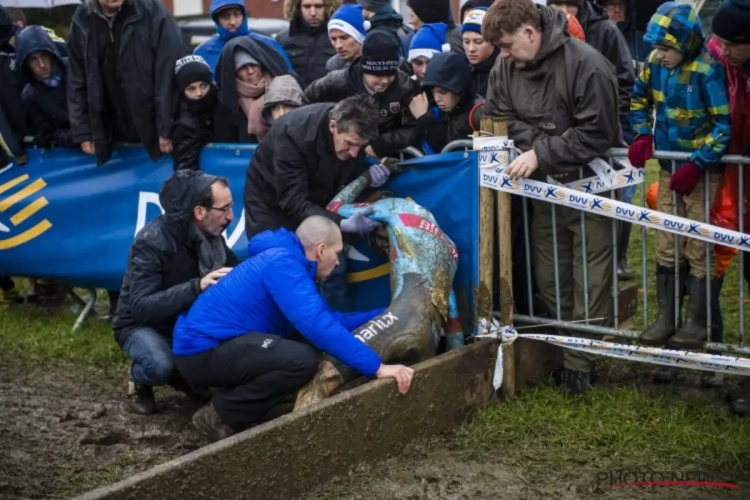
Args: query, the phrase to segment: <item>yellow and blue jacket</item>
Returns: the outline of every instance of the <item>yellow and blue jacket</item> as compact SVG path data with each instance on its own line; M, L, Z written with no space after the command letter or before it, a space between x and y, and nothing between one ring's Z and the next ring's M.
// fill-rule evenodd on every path
M634 87L631 103L630 124L636 136L653 133L655 149L686 152L693 152L689 160L703 168L717 163L727 149L730 136L730 124L729 105L724 67L714 59L704 45L705 37L700 21L695 11L689 5L675 2L666 2L660 6L649 22L644 41L651 45L660 45L675 49L683 55L683 62L676 68L670 69L660 64L655 52L651 52ZM652 122L652 116L655 109L655 127Z

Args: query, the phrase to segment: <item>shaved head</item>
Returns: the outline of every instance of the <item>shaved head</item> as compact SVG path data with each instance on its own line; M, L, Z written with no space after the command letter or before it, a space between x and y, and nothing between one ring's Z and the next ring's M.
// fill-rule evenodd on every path
M317 263L316 278L321 281L327 278L333 270L339 263L339 255L343 250L342 234L338 225L329 218L321 216L310 216L303 221L296 230L296 234L304 249L306 258Z
M315 215L307 218L301 223L296 231L297 236L306 250L317 247L320 244L331 245L341 240L341 232L339 226L333 221L327 217Z

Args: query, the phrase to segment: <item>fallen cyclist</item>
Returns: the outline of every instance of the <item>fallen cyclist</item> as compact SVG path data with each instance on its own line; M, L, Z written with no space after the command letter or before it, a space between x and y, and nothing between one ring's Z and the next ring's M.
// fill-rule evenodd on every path
M315 280L324 280L338 263L343 247L341 231L336 223L329 218L317 215L306 218L294 233L284 229L263 232L252 238L249 244L250 257L202 294L188 312L181 315L175 328L173 347L176 364L185 378L194 388L216 388L211 403L196 412L192 422L202 432L217 441L262 422L269 412L308 383L317 372L319 361L318 349L366 377L395 378L402 394L407 393L413 377L413 370L405 366L383 364L379 355L353 335L352 331L382 313L383 309L357 313L337 313L330 310L317 291ZM352 225L369 223L363 214L350 218Z

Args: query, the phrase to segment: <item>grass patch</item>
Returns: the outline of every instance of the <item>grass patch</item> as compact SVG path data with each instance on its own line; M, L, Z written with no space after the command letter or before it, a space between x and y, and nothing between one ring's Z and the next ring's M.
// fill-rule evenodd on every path
M126 365L126 359L114 339L114 335L109 323L92 314L78 331L73 334L71 331L77 317L77 307L49 308L25 304L20 306L0 305L0 350L2 354L0 360L18 362L32 366L52 366L70 364L103 368ZM105 294L101 294L97 302L106 306L108 302Z
M622 468L672 470L676 471L695 470L728 473L738 478L746 477L750 463L750 420L736 418L714 403L710 395L685 398L674 395L645 393L632 386L595 390L581 398L566 398L556 387L540 386L525 391L512 401L480 409L468 424L458 430L456 442L469 459L508 461L539 473L551 470L564 470L572 464L586 465L604 470L611 467Z

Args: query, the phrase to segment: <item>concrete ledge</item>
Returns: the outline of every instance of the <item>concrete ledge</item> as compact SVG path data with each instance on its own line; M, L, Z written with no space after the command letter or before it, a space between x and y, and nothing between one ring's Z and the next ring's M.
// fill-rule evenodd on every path
M79 500L134 498L132 499L249 498L267 500L297 498L338 475L344 475L358 463L383 459L400 452L408 442L445 431L464 419L473 408L492 399L495 393L492 380L498 342L485 340L445 354L417 365L415 378L408 395L400 396L393 381L374 381L336 396L302 412L286 415L223 441L208 446L114 484L83 494Z

